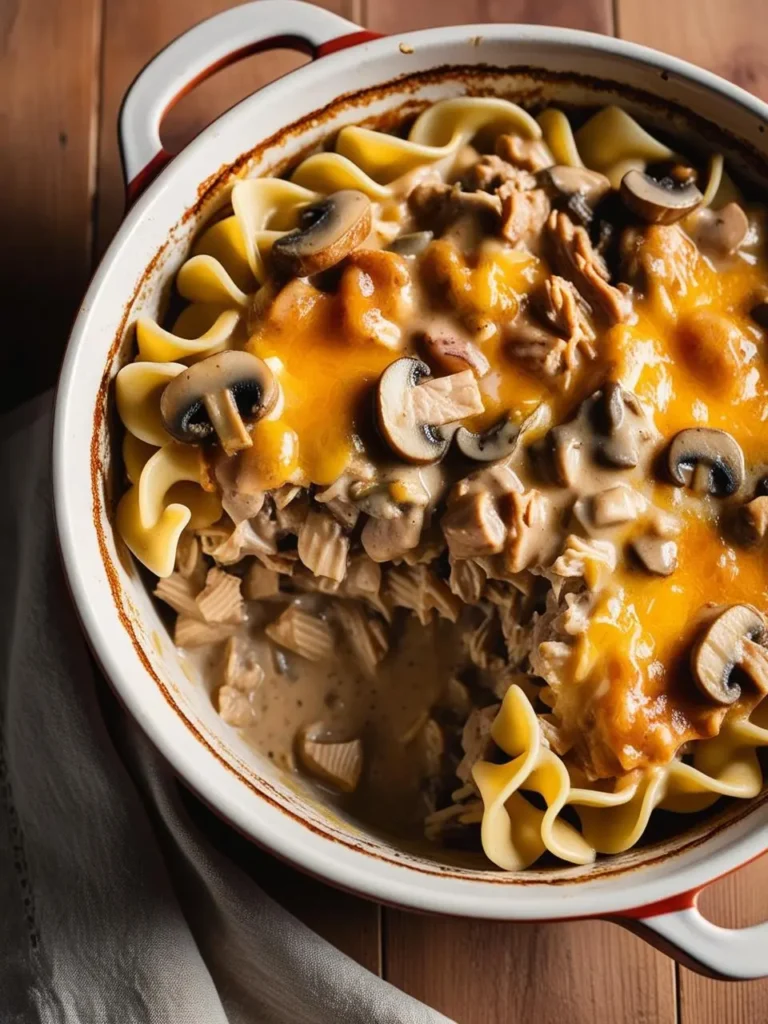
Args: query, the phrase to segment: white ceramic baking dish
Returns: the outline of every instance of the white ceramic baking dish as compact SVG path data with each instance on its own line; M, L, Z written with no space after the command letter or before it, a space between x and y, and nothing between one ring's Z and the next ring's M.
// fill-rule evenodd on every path
M608 917L642 932L703 971L740 979L768 974L768 924L738 931L713 927L695 908L696 895L704 885L763 853L768 844L768 805L765 795L704 822L666 842L640 848L585 868L535 869L514 875L453 861L437 849L432 860L404 849L329 810L301 780L287 777L248 747L217 715L202 680L187 676L140 573L112 529L112 501L119 478L111 405L111 379L130 355L133 319L141 311L154 312L198 227L224 199L236 175L273 171L346 124L468 92L601 104L617 99L646 122L684 133L707 134L711 143L729 148L736 140L753 152L753 173L768 152L765 104L716 76L659 53L608 37L541 27L498 25L448 27L381 39L320 8L291 0L265 0L228 10L186 33L159 54L132 84L121 113L120 130L129 195L135 201L95 275L72 332L59 387L55 431L55 499L61 546L74 597L93 649L124 704L190 787L242 832L287 861L331 883L384 902L425 911L484 918L539 921L592 916ZM251 96L216 121L170 162L162 148L158 129L164 113L179 95L217 68L257 50L286 44L301 48L315 60Z

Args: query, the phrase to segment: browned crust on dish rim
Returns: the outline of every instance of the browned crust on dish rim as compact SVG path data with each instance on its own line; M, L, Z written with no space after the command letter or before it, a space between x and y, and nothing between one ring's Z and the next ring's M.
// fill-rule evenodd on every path
M123 592L108 548L103 521L113 519L106 498L107 481L100 449L101 433L106 421L113 363L126 339L126 327L137 298L167 254L173 230L148 264L127 303L110 350L96 399L90 453L92 516L102 560L119 620L126 631L142 665L172 709L201 745L241 782L280 811L318 835L378 860L401 865L423 874L509 885L569 885L581 883L587 875L563 874L563 869L532 869L515 875L469 868L460 870L449 864L417 864L406 849L386 856L355 842L351 836L334 835L285 805L269 782L255 775L240 761L239 770L221 755L176 703L167 685L155 672L141 642L130 608L131 601ZM661 100L643 90L627 87L612 81L569 72L549 72L539 68L519 66L507 68L479 64L443 66L397 78L388 83L340 96L326 107L293 122L205 179L198 187L198 200L182 215L177 228L189 222L246 165L280 142L301 135L311 121L314 126L330 121L344 109L399 93L413 93L425 85L442 81L448 76L463 83L466 95L501 95L476 80L500 75L528 77L538 84L512 94L517 102L534 106L542 97L545 86L560 83L583 86L633 100L683 119L696 132L726 150L737 148L751 168L758 172L762 162L759 152L730 133L671 101ZM670 840L634 852L649 854L638 863L625 864L615 857L596 862L588 877L615 877L663 862L690 850L750 814L768 800L768 790L757 797L680 836L679 845L669 850ZM425 101L406 100L389 112L357 122L388 129L406 121L428 105ZM302 158L302 151L274 164L269 173L279 174ZM667 81L673 74L659 69L659 77Z

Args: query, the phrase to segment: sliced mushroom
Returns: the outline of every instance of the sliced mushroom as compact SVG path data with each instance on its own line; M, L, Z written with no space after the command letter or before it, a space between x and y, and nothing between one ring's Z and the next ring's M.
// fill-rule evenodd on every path
M767 638L764 618L754 607L744 604L737 604L720 609L706 626L691 652L691 667L696 684L703 694L719 705L732 705L741 695L741 687L730 679L733 667L740 666L745 656L744 646L749 640L763 646Z
M336 265L363 242L370 232L372 223L371 202L364 193L351 189L336 192L309 206L303 211L300 227L276 240L271 251L275 267L293 277L304 277L324 271Z
M177 440L190 444L200 444L215 432L225 452L230 454L253 445L247 426L267 415L276 404L279 394L279 386L269 366L262 360L245 351L225 351L202 360L174 378L165 388L161 397L160 410L165 428Z
M448 373L457 373L470 368L478 379L484 376L490 371L490 364L481 350L473 343L465 339L450 335L437 335L425 334L422 340L423 349L426 356L438 365L440 369Z
M634 539L630 546L633 553L645 569L650 573L661 576L670 576L677 567L677 545L674 541L652 536L644 536Z
M678 486L687 486L698 492L704 492L717 497L725 497L736 493L745 481L745 466L743 452L734 438L725 431L708 428L690 428L679 432L674 438L667 452L667 467L672 482Z
M434 238L434 232L425 230L402 235L396 238L387 246L387 250L404 257L415 257L420 255L424 251Z
M408 391L431 377L429 366L415 358L404 357L390 364L380 378L377 390L377 416L380 429L386 441L397 455L410 462L417 464L424 464L441 459L447 450L450 438L440 428L417 422Z
M311 738L307 731L302 731L297 738L297 753L304 768L317 778L346 793L354 792L359 782L363 766L363 750L362 741L358 738L345 742L319 742Z
M719 256L727 256L735 252L744 241L749 231L749 221L745 212L738 203L732 201L717 211L707 208L700 211L695 218L695 224L691 226L690 233L699 248Z
M568 210L582 226L589 226L593 219L595 206L612 190L609 179L601 173L582 167L556 165L540 171L537 177L538 185L543 188L552 201Z
M525 434L543 424L548 414L545 405L540 405L521 423L517 424L507 415L487 431L481 434L472 432L462 426L457 430L455 436L457 447L467 457L476 461L491 462L510 456L516 449L521 439Z
M637 169L632 169L625 174L621 181L620 194L627 207L645 222L671 224L683 218L699 206L704 196L693 181L682 183L669 176L658 180Z

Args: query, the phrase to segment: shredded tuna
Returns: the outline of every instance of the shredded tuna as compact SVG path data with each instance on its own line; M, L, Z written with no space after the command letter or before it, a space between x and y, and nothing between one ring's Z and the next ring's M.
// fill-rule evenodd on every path
M479 190L491 193L495 192L503 185L510 184L519 191L523 191L535 188L537 183L533 174L519 166L514 166L498 155L490 154L484 156L470 167L463 179L464 186L468 191Z
M547 222L547 228L552 250L554 264L559 274L573 281L578 290L591 307L601 310L611 323L626 322L632 318L633 312L630 290L627 285L612 286L609 282L609 273L604 260L594 249L587 232L582 226L575 226L568 215L563 212L553 211Z
M496 154L504 161L525 171L535 173L553 165L555 161L546 144L540 140L525 139L517 135L504 134L498 137L495 148Z
M307 660L317 661L329 658L333 652L333 638L331 630L326 621L306 612L295 605L290 605L277 620L266 627L265 633L273 642L296 653Z
M300 529L298 540L298 553L302 563L317 576L327 577L338 582L343 580L346 572L349 547L349 539L343 534L341 526L335 518L327 512L312 508Z
M526 244L537 240L550 214L551 206L549 198L543 189L536 189L529 191L518 191L511 183L499 189L502 205L500 230L502 237L514 245Z
M616 547L612 542L600 539L584 539L574 534L567 536L563 550L552 566L552 572L559 576L567 578L583 578L590 589L596 589L605 579L607 575L615 570L617 559Z

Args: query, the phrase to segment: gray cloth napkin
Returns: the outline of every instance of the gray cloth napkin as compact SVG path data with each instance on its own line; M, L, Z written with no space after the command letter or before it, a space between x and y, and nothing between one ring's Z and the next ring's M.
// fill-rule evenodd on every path
M371 974L308 929L266 895L191 822L177 780L134 723L119 715L120 757L106 727L97 695L102 687L82 637L61 570L52 519L49 450L51 401L48 396L7 417L0 435L0 476L5 494L0 505L1 654L0 697L0 1018L4 1024L321 1024L443 1024L448 1020Z

